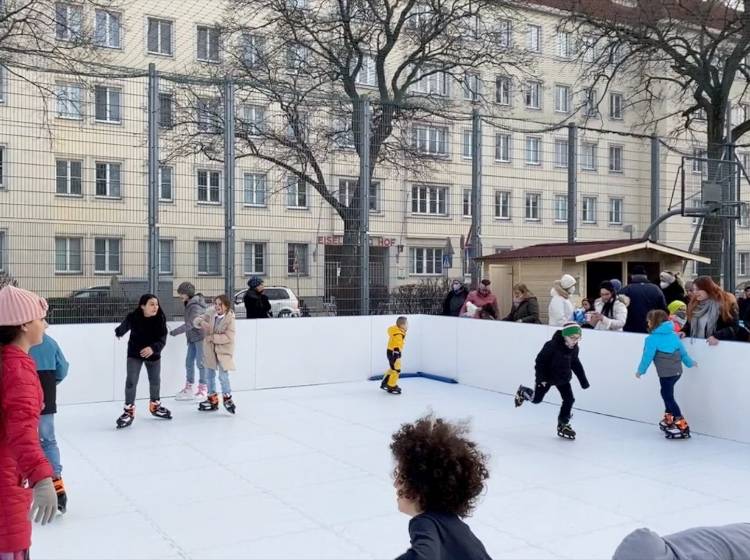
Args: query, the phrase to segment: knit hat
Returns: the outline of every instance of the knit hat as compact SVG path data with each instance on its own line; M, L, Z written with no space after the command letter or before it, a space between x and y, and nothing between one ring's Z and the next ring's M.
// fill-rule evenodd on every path
M560 285L564 290L568 290L577 284L575 278L568 274L564 274L560 280Z
M679 310L684 309L688 306L682 301L676 300L672 302L667 307L670 314L672 315L676 314Z
M187 296L190 298L194 297L195 293L195 287L192 283L188 282L183 282L178 286L177 291L178 294L182 294Z
M29 291L17 288L13 286L7 286L0 290L0 326L20 326L35 320L42 319L47 315L48 305L45 299Z
M575 335L582 336L582 331L581 326L574 322L566 322L563 326L561 332L564 337L577 336Z
M254 276L249 279L247 284L250 289L254 289L263 284L263 280L256 276Z
M600 289L602 289L606 290L612 294L616 294L616 291L614 286L612 282L610 281L603 281L600 285Z
M670 285L676 281L676 277L672 274L666 271L664 271L660 273L660 280Z
M610 280L610 281L615 290L615 293L619 293L621 291L622 287L622 283L619 279L614 279Z

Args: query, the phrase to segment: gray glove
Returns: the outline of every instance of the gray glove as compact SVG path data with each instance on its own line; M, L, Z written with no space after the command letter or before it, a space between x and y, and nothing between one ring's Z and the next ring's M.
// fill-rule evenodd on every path
M29 518L35 522L45 525L51 522L55 516L57 509L57 495L51 478L46 478L39 481L33 488L33 500Z

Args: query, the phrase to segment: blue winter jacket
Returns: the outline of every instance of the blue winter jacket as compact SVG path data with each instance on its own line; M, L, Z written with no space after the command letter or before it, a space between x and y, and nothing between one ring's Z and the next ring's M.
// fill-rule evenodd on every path
M670 321L666 321L654 330L645 340L643 355L640 363L638 367L638 371L641 375L645 374L658 353L669 355L677 353L686 367L692 367L696 364L688 354L680 338L674 331L674 324Z

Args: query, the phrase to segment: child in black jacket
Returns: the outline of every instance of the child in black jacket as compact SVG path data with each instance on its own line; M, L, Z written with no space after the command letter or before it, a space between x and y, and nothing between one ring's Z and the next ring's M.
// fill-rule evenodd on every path
M149 379L150 399L149 410L154 417L165 419L172 419L171 412L160 404L160 354L166 344L168 331L164 313L160 307L158 298L151 294L144 294L140 299L138 308L129 314L114 331L118 339L130 332L127 351L127 374L125 392L125 405L123 414L118 418L116 424L118 429L130 426L134 420L136 391L141 368L145 364Z
M548 391L554 386L558 389L562 399L562 403L558 419L558 436L570 439L575 439L576 434L570 425L571 412L575 400L571 386L572 372L576 375L583 389L587 389L590 385L586 377L584 369L579 359L579 349L578 344L582 336L582 329L577 323L569 322L553 335L552 339L546 343L536 358L535 371L536 371L535 390L521 385L516 393L515 400L516 407L521 406L527 400L535 404L542 402Z

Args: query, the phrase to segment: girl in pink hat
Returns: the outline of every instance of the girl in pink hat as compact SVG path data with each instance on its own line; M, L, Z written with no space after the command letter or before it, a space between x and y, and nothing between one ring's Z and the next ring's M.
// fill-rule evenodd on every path
M31 541L31 518L45 525L52 520L57 510L57 498L53 482L53 471L43 452L38 435L39 417L44 404L43 394L33 359L28 354L30 348L41 343L46 326L47 302L37 295L11 286L0 289L0 505L0 560L27 560Z

